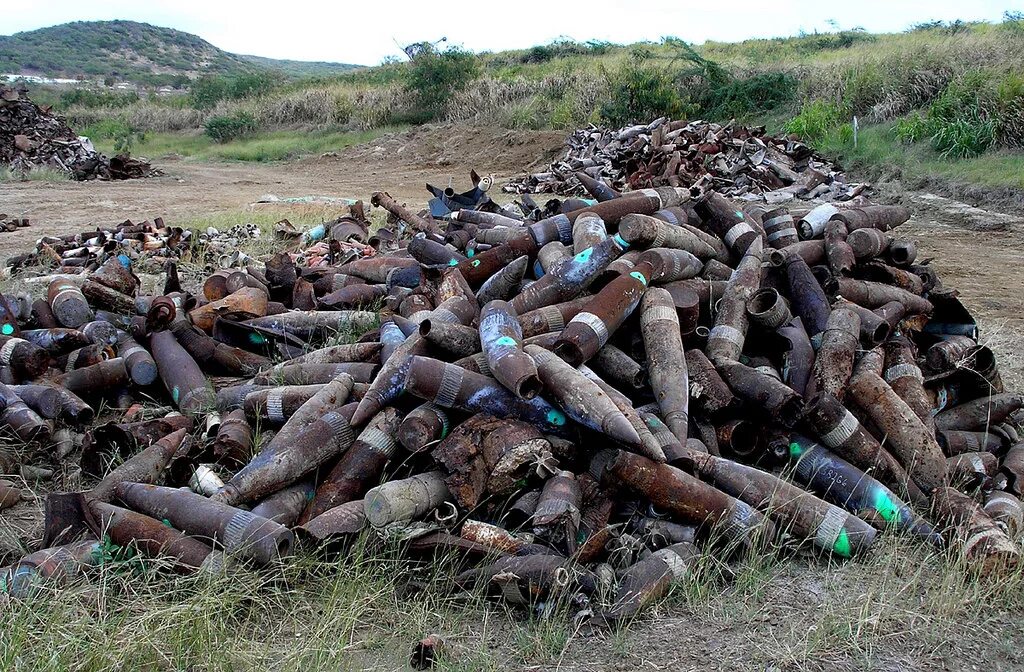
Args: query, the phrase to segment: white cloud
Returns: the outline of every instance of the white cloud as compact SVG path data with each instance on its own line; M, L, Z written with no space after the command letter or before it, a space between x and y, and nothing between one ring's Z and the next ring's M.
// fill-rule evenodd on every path
M391 0L384 2L315 2L307 0L268 3L186 0L111 1L41 0L32 3L6 0L0 21L0 33L11 33L76 20L131 19L196 33L214 45L232 52L301 60L321 60L374 64L386 56L399 54L396 44L443 37L476 51L527 47L565 37L581 40L598 39L621 43L653 40L669 34L697 43L707 40L734 41L752 37L788 36L802 31L829 30L830 19L843 28L861 26L873 32L901 31L914 23L929 20L999 20L1005 9L1024 9L1021 0L934 0L927 2L896 0L865 0L833 3L820 0L733 0L729 2L654 0L590 0L583 2L520 0L508 3L461 0L446 2Z

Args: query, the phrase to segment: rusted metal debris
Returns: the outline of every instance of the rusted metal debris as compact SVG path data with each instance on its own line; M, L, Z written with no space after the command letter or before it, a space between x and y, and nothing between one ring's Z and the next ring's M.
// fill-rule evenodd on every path
M69 127L63 118L52 113L49 107L40 107L29 100L25 89L0 85L0 163L17 172L24 172L43 167L61 171L76 180L103 179L118 180L148 177L162 174L145 161L121 153L109 159L95 150L88 138L80 137Z
M43 547L0 571L0 590L15 596L88 572L103 539L169 560L174 572L222 571L233 563L276 563L300 546L342 553L360 533L373 544L398 542L412 563L451 555L454 588L478 588L540 615L560 604L607 624L622 623L689 575L702 554L771 553L780 545L839 559L868 555L877 536L898 530L915 542L951 547L983 572L1000 573L1021 561L1011 537L1024 529L1024 446L1019 425L1024 398L1004 388L992 351L978 343L978 324L949 288L893 232L911 213L892 206L765 208L701 190L715 181L630 191L629 184L599 185L581 175L599 202L547 215L538 207L521 216L477 194L444 200L452 215L416 213L380 192L375 200L393 214L393 223L369 236L360 204L341 220L279 239L282 250L264 259L218 261L197 287L181 281L174 263L161 263L163 291L144 294L135 271L152 258L172 260L174 249L197 235L154 222L41 241L39 248L64 270L38 285L40 296L0 296L0 426L29 449L1 456L0 508L31 506L30 484L62 463L80 464L87 491L47 496ZM771 140L760 159L756 135L718 130L702 139L769 171L786 142ZM664 145L708 127L662 125L630 132L615 142ZM430 666L437 640L428 637L416 647L415 664ZM328 259L294 251L312 241L334 251ZM167 405L155 416L142 397ZM340 243L368 246L353 256Z
M700 193L714 191L733 198L761 201L776 205L796 199L846 201L862 193L866 185L847 184L840 168L815 153L806 145L790 138L767 135L764 128L700 121L672 120L661 118L649 124L613 129L591 125L573 132L566 140L567 152L543 171L512 180L503 187L507 193L522 194L549 193L572 197L589 197L602 201L617 198L622 192L660 186L687 186ZM556 202L545 207L559 207Z

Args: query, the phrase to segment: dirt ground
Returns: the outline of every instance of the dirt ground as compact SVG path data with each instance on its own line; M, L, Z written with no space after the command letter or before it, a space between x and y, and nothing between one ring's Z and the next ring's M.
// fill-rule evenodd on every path
M31 217L33 227L1 236L0 258L30 249L40 235L161 216L169 223L210 213L251 208L277 208L286 217L288 206L250 205L265 193L283 197L321 195L369 199L370 193L382 189L418 208L426 203L425 181L444 186L454 177L456 187L467 184L469 169L497 176L496 190L504 177L545 165L560 149L561 134L457 127L420 128L329 155L279 164L210 163L167 158L155 160L165 177L125 182L0 184L0 212ZM864 601L857 582L870 566L831 567L792 563L774 573L753 607L743 610L691 608L680 604L661 605L659 617L637 625L622 642L574 638L562 655L558 668L575 670L818 669L1022 669L1023 620L1000 614L957 639L919 637L912 622L905 631L874 637L865 646L854 632L853 644L831 654L825 650L835 640L817 638L830 600ZM1024 218L978 210L927 194L901 193L897 185L885 185L880 196L888 202L899 201L911 206L916 216L898 233L917 240L921 258L930 258L944 284L958 289L982 326L982 339L990 343L1000 359L1005 382L1010 390L1024 388L1024 256Z

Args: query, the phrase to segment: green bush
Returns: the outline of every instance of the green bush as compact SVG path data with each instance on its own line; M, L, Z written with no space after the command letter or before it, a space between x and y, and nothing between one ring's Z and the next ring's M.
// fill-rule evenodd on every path
M931 135L931 128L927 118L918 112L914 112L906 117L899 119L892 128L892 132L897 140L904 143L915 143L920 141Z
M613 72L604 71L610 91L609 99L600 107L601 117L609 124L619 126L650 121L660 116L678 116L683 112L684 104L675 87L675 77L668 67L655 64L648 51L638 47L629 58Z
M794 133L804 141L813 144L821 141L830 133L840 128L852 116L848 105L820 100L806 102L798 115L786 123L784 127L787 133Z
M122 107L130 105L139 101L139 95L133 91L108 91L84 88L86 89L71 89L60 94L58 108L64 110L76 105L87 108L112 107Z
M244 112L239 112L232 115L213 116L208 119L204 126L204 131L207 136L220 143L224 143L243 136L255 130L256 126L255 121L252 115Z
M219 76L203 76L193 82L190 89L190 97L192 106L197 109L202 110L212 109L219 101L227 97L229 89L229 83L227 78Z
M992 147L996 141L996 124L991 120L985 120L978 117L969 118L965 117L939 123L931 140L933 148L944 158L953 159L963 159L980 155Z
M454 93L463 89L480 75L480 67L476 56L471 53L455 47L442 51L427 47L412 60L407 83L408 90L413 93L419 108L416 121L428 121L439 117L442 112L449 97Z
M710 118L723 119L770 111L788 103L795 102L798 85L797 79L789 73L774 72L755 75L744 78L732 79L726 83L710 89L700 105L702 115Z

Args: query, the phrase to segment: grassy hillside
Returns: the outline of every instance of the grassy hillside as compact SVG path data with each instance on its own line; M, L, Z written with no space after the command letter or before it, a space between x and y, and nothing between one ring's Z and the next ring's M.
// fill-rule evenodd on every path
M206 75L236 76L261 70L275 70L291 77L331 75L357 67L347 64L281 61L253 56L242 56L223 51L195 35L173 29L130 21L92 21L69 23L0 37L0 72L92 79L109 78L153 85L185 85L189 80Z
M788 131L862 169L939 179L1021 189L1020 176L1003 168L1021 164L1020 151L1024 144L1024 14L1008 14L1001 23L934 23L912 27L902 33L872 34L857 30L690 46L673 38L631 45L562 41L521 50L476 54L428 49L414 59L344 73L292 80L216 74L196 79L188 96L109 101L102 96L63 98L61 107L75 125L101 140L131 139L141 133L203 132L221 143L283 130L329 133L435 121L460 121L520 129L572 129L591 122L615 125L646 121L664 115L768 125L774 131ZM857 117L863 142L854 147L853 117ZM969 159L971 170L958 169Z

